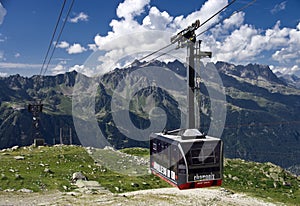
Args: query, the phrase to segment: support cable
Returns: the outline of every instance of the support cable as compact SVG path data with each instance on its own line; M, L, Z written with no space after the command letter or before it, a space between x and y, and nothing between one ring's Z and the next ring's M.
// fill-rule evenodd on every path
M43 71L44 67L48 56L53 42L53 40L55 36L58 26L59 23L63 12L65 6L66 0L64 0L63 4L60 11L59 16L56 23L55 28L52 34L52 35L47 51L44 59L42 65L40 72L39 76L40 75L44 72Z
M61 36L66 23L69 15L71 11L74 4L74 1L76 0L72 0L72 2L70 6L66 17L63 24L59 34L56 41L50 57L47 63L47 65L44 71L43 75L45 75L46 72L49 66L51 60L54 54L54 52L57 46Z
M209 18L206 20L201 24L200 24L199 28L208 22L217 15L219 14L235 2L237 0L232 0L232 1L222 8ZM143 60L163 50L171 46L172 45L174 44L172 43L171 43L167 45L147 55L137 60L141 62ZM129 67L133 65L134 64L132 63L127 66Z
M195 36L197 37L203 34L214 27L221 22L227 19L251 6L252 4L256 2L256 0L253 0L246 5L235 11L229 16L222 19L205 30ZM141 61L157 53L166 48L167 48L173 44L169 44L162 48L149 54L144 57L138 60ZM231 2L230 3L220 10L215 14L204 22L205 23L200 24L200 28L202 26L218 14L220 13L226 8L232 4L235 0ZM162 53L156 57L153 58L149 61L151 62L158 58L168 54L173 51L177 49L176 48L172 48L166 52ZM133 63L129 65L129 66L133 64Z

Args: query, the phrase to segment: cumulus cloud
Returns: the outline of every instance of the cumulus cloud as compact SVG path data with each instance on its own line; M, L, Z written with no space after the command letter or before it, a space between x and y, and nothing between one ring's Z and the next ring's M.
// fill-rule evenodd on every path
M284 1L280 3L275 5L271 10L270 12L273 14L278 13L280 11L285 10L286 7L286 3L288 2Z
M0 77L7 77L8 75L8 73L2 72L0 72Z
M162 11L158 8L150 5L150 0L126 0L118 5L116 12L119 19L113 19L110 23L111 31L104 35L97 34L94 38L94 44L89 44L89 49L94 50L104 51L104 54L97 59L99 63L98 68L100 70L107 70L107 71L116 67L121 67L129 63L133 59L129 58L127 60L117 61L120 59L129 54L137 52L144 52L148 53L156 50L166 45L170 44L170 37L179 31L185 28L198 19L202 21L206 20L213 14L227 4L227 0L209 0L198 10L193 12L186 17L182 16L173 17L166 11ZM142 14L145 14L141 22L141 23L135 19ZM207 26L217 21L219 17L217 17L209 22ZM172 55L177 54L182 52L174 51ZM141 56L137 54L134 58L140 58Z
M154 7L152 7L149 12L148 16L146 16L143 20L143 25L151 29L153 29L162 30L167 29L168 25L172 22L173 18L165 11L161 12L158 8Z
M66 72L66 69L64 65L60 64L58 64L58 65L51 69L51 71L53 75L62 74Z
M74 17L69 19L69 22L74 23L78 23L80 21L88 21L89 16L83 12L81 12L75 16Z
M118 17L120 18L124 17L126 19L130 19L134 17L135 16L137 16L144 12L144 7L150 3L150 0L125 0L124 2L119 4L116 12Z
M298 65L294 65L291 67L285 67L270 65L270 68L274 73L279 72L282 74L292 75L295 74L299 74L300 70L300 67Z
M85 51L87 51L87 49L82 46L78 43L74 43L74 44L67 48L67 52L70 54L76 54L81 53Z
M4 52L0 50L0 60L4 60L5 59L4 54Z
M14 56L16 58L18 58L22 55L20 53L16 53Z
M88 68L84 65L75 65L69 68L69 72L76 71L76 72L84 74L88 76L92 76L94 75L94 71L92 69Z
M6 10L2 5L0 1L0 26L2 24L5 16L7 12Z
M57 48L61 48L64 49L69 47L69 43L65 41L61 41L57 46Z
M0 68L9 69L40 69L42 65L43 64L35 64L19 63L4 62L0 62Z
M208 0L197 10L186 16L172 16L167 11L163 11L156 7L150 5L150 0L124 0L124 2L119 4L117 8L116 13L119 19L113 19L110 23L111 30L105 35L97 34L94 38L94 43L87 46L92 51L103 51L96 60L98 64L93 67L75 67L79 71L84 71L87 73L90 68L95 72L100 71L109 71L117 67L121 67L132 62L132 58L123 58L130 54L137 59L170 43L170 37L193 23L198 19L203 22L214 14L228 3L228 0ZM245 12L238 12L231 16L227 19L219 23L222 16L218 15L207 23L207 24L196 31L196 35L205 30L212 25L219 24L198 38L203 39L202 48L204 50L212 51L213 55L212 61L225 61L238 64L258 63L267 52L269 60L279 64L285 64L275 68L285 68L291 71L295 70L294 64L300 65L299 55L300 41L300 23L294 28L282 28L279 21L275 23L273 27L264 30L256 28L252 25L245 23ZM185 55L185 50L181 53L177 50L173 50L172 55L184 59ZM286 2L283 2L273 8L279 11L285 8ZM82 46L78 45L78 50ZM144 17L141 19L142 13ZM144 60L150 60L151 58Z
M276 51L275 52L272 56L273 60L277 61L280 63L286 63L295 62L299 64L300 64L299 55L300 57L300 50L299 52L300 44L300 23L299 23L296 28L297 29L285 28L281 29L281 34L286 36L284 37L286 37L282 43L284 46L284 47Z
M220 33L219 31L216 36L213 35L209 37L208 45L213 51L214 61L225 61L235 63L248 63L259 60L259 59L264 52L274 52L272 56L272 60L281 63L286 63L297 62L297 57L299 57L300 38L299 23L296 29L288 28L280 28L280 20L273 26L275 27L265 30L265 31L257 29L251 25L246 24L242 24L239 28L233 30L230 34L226 34L223 39L219 37ZM226 25L224 21L223 25L219 26L218 31L225 29ZM222 40L223 41L219 41L218 38ZM290 69L292 67L290 64Z

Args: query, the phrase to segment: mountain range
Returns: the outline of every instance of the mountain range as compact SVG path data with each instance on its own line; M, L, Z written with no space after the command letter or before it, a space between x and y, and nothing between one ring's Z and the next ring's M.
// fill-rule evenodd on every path
M221 137L223 139L225 156L231 158L241 158L261 162L272 162L299 174L300 156L300 131L299 127L300 101L299 78L283 76L272 72L268 66L259 64L237 65L224 62L218 62L213 65L217 70L225 89L226 105L226 118L224 130ZM41 98L43 105L43 111L40 115L41 133L47 144L60 143L60 139L68 145L71 134L73 144L81 144L74 126L72 114L72 99L74 86L79 73L74 71L54 76L40 76L24 77L17 75L0 78L0 148L7 148L16 145L23 146L32 144L32 115L27 109L27 105ZM136 61L131 67L124 69L117 68L101 77L95 98L95 111L99 127L106 138L115 148L137 147L148 147L148 141L139 141L129 138L122 132L122 128L117 128L111 110L111 103L113 92L125 76L146 66L156 66L168 69L186 82L186 66L177 60L167 63L156 61L148 63ZM140 104L150 97L154 98L156 106L164 110L167 115L166 129L175 129L180 127L180 112L178 104L173 96L159 87L151 86L137 91L129 105L129 116L136 128L145 129L150 126L149 116ZM217 85L210 85L202 81L200 87L201 110L200 115L201 124L199 129L206 133L212 120L211 101L209 96L210 86L213 90ZM142 86L148 79L138 79ZM88 81L90 77L84 77Z

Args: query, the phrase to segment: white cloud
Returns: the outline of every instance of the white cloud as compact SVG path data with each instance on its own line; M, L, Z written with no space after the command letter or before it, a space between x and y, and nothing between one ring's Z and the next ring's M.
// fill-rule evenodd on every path
M82 52L87 51L87 49L83 47L78 43L75 43L72 45L68 48L67 47L67 51L69 54L73 54L84 53Z
M22 55L20 53L16 53L14 56L16 58L18 58Z
M296 29L288 28L281 28L279 20L273 27L266 30L265 31L257 29L251 25L242 23L240 27L235 29L229 33L223 32L223 34L219 31L225 30L226 26L226 22L218 26L214 31L213 35L208 38L210 40L205 42L213 52L213 61L225 61L238 64L244 64L259 61L263 56L265 52L274 52L270 58L282 64L285 64L285 69L292 68L291 62L300 64L299 58L300 54L299 50L300 46L300 38L299 23ZM223 38L219 38L223 36Z
M7 13L6 9L2 6L1 1L0 3L0 26L3 22L4 18Z
M3 36L0 32L0 43L3 42L5 42L7 39L7 37L3 37Z
M5 60L4 53L5 52L0 50L0 60Z
M144 18L143 21L143 25L147 27L147 26L151 29L163 30L167 29L168 25L172 22L173 18L165 11L161 12L156 7L152 7L149 12L149 15Z
M78 23L80 21L88 21L89 16L83 12L81 12L74 17L69 19L69 22L74 23Z
M207 0L198 11L196 11L190 14L185 18L184 17L180 22L181 16L177 21L175 17L175 22L179 24L181 28L185 28L189 25L195 22L196 19L199 19L201 24L209 18L226 5L227 5L228 1L229 0ZM207 24L197 31L199 34L199 32L204 30L210 26L218 21L219 15L217 15L217 16L210 20Z
M41 68L42 64L34 64L20 63L16 63L4 62L0 62L0 68L9 69L32 69Z
M272 56L273 60L277 61L280 63L287 64L293 62L300 64L300 58L299 60L300 53L300 49L299 51L300 45L300 23L299 23L296 28L297 29L285 28L281 29L286 31L280 33L284 33L286 38L283 40L285 40L283 43L283 47L276 51L274 53Z
M89 50L95 51L99 50L98 49L96 44L88 44Z
M64 74L66 71L67 70L65 66L61 64L56 65L55 67L51 69L51 73L54 75L60 74Z
M61 48L64 49L69 47L69 43L65 41L61 41L57 46L57 48Z
M294 65L290 67L284 67L271 65L270 67L269 65L270 68L274 73L279 72L282 74L286 74L290 75L299 73L300 71L300 67L298 65Z
M150 0L140 0L136 1L132 0L126 0L122 3L120 3L117 9L117 16L122 19L118 20L114 19L110 22L111 30L107 35L102 36L98 34L94 37L95 46L93 45L89 45L90 49L96 51L96 45L99 51L104 51L104 54L98 58L99 64L97 68L102 71L105 70L107 71L116 67L121 67L130 62L129 58L125 61L117 61L125 56L137 52L144 52L148 53L156 50L166 45L170 44L170 37L177 32L185 28L198 19L202 21L206 20L213 14L227 4L227 0L209 0L197 11L193 12L186 17L181 16L177 17L173 17L166 11L161 11L156 7L151 7L149 4ZM144 12L145 12L145 16L141 24L134 18L138 16ZM208 26L218 20L218 16L211 21L206 25ZM175 56L183 53L178 51L172 52ZM135 58L140 58L141 56L136 55Z
M210 30L211 33L213 34L214 38L221 38L221 39L228 36L230 33L236 29L240 28L243 25L244 21L245 13L243 12L238 12L240 13L236 13L227 19L226 19L221 23L218 24L211 29ZM203 29L202 30L203 32Z
M0 72L0 77L5 77L9 76L8 73L2 72Z
M280 11L285 10L286 6L286 3L288 2L284 1L280 3L275 5L271 11L269 11L273 14L278 13Z
M117 16L121 19L113 19L110 23L111 30L105 35L101 35L97 34L94 38L94 44L88 44L89 49L95 51L103 51L102 55L97 58L98 64L95 68L102 71L108 71L117 67L122 67L131 60L118 61L125 56L137 52L144 52L148 54L170 43L170 37L193 23L198 19L202 23L226 5L229 0L207 0L198 10L193 12L186 16L172 16L166 11L162 11L158 8L150 5L150 0L124 0L117 8ZM238 64L257 63L261 60L276 61L279 63L290 65L280 65L292 71L293 65L300 65L299 53L300 43L300 23L294 28L282 28L279 21L271 28L264 30L255 28L253 25L245 24L245 12L239 12L220 23L208 32L202 35L199 39L203 39L202 48L204 50L212 51L213 55L212 61L225 61ZM207 24L196 31L197 35L212 25L220 21L221 16L218 15L207 23ZM144 12L144 18L141 23L135 19ZM178 54L179 50L174 50L171 54L183 58L182 54ZM285 8L286 1L276 7L281 10ZM138 54L134 58L141 58ZM84 68L86 73L89 68ZM264 55L270 55L265 58Z
M148 5L150 2L150 0L125 0L124 2L119 4L116 12L118 17L120 18L124 17L126 19L130 19L134 17L135 16L137 16L144 12L144 7Z
M92 69L85 67L87 66L81 65L74 65L74 66L69 68L69 72L76 71L76 72L84 74L88 76L92 76L94 75L94 71Z

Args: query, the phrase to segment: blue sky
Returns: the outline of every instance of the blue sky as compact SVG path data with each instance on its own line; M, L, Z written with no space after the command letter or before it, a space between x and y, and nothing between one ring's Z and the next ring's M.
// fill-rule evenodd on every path
M111 63L116 61L128 51L133 52L133 47L146 51L155 50L169 43L168 35L151 35L147 42L143 42L145 35L133 42L130 38L121 38L122 43L115 43L112 39L130 34L152 30L166 32L174 34L199 18L202 22L229 2L225 0L127 0L117 1L75 0L70 16L66 19L67 10L72 0L67 0L60 27L65 19L66 25L47 71L47 76L73 70L80 71L87 74L91 74L90 70L84 64L87 58L96 50L104 50L103 57L99 59L102 65L99 69L105 70ZM252 0L236 0L236 2L223 13L208 23L212 24L221 21L218 25L205 34L200 36L203 41L203 48L213 52L212 61L224 61L236 64L256 63L269 65L275 71L291 74L300 74L300 0L276 0L270 1L258 0L248 8L226 20L220 21ZM18 73L25 76L29 76L39 74L63 0L0 0L0 76L6 76Z

